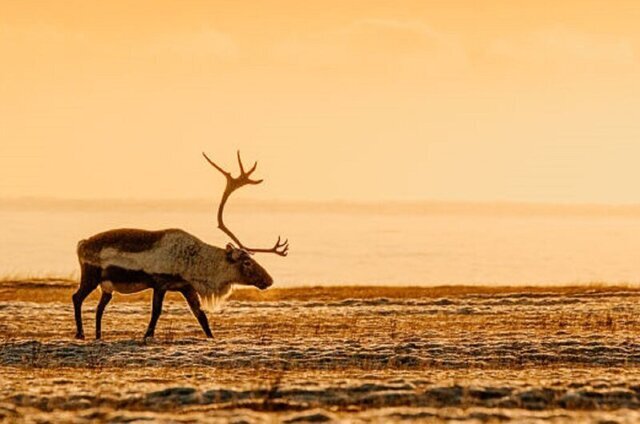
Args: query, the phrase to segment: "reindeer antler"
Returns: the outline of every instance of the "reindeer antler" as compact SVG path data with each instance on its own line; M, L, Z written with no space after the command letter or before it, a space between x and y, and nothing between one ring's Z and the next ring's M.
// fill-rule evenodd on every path
M235 178L231 176L231 173L224 170L210 159L204 152L202 153L206 160L215 168L225 176L226 180L226 186L220 202L217 215L218 227L225 233L241 248L249 252L255 252L274 253L283 256L287 256L289 247L287 239L282 243L279 235L278 239L273 248L250 248L244 245L240 241L226 226L223 221L223 213L224 207L228 198L232 192L245 185L255 185L260 184L263 180L254 180L250 178L251 174L256 170L257 164L257 160L248 172L244 170L239 151L237 151L237 157L240 170L240 175Z

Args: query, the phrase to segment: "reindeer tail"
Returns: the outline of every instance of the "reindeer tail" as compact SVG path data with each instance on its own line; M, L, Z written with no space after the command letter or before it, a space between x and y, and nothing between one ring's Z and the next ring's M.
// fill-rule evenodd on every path
M86 240L82 239L84 240L80 240L77 244L77 248L76 251L79 257L82 254L83 250L83 246L86 242Z

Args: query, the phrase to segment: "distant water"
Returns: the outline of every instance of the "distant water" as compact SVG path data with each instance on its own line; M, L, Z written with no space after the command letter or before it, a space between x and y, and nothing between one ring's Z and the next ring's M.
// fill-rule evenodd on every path
M246 244L269 247L280 233L290 239L291 254L286 258L262 254L254 257L270 271L280 286L311 284L393 284L416 285L465 284L497 284L508 285L596 282L640 282L640 207L558 206L515 204L458 204L436 203L396 204L309 204L253 202L232 199L226 212L227 223ZM181 228L214 245L223 246L229 241L215 226L215 202L96 202L0 200L0 275L18 276L33 275L78 276L78 266L75 253L76 241L107 229L125 227L150 229Z

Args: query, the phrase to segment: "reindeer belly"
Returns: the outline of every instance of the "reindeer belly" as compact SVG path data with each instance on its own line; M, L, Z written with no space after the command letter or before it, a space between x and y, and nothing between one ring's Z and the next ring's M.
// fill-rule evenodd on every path
M161 286L165 289L176 289L183 285L184 281L181 276L177 275L158 273L151 273L141 270L134 270L111 265L103 269L101 279L102 280L101 287L103 291L110 292L114 291L125 294L138 292L150 288Z
M100 285L103 292L111 293L116 292L124 294L129 294L138 292L147 289L151 287L148 283L139 283L135 282L125 283L121 282L117 283L107 280L108 281L102 281Z
M101 288L105 291L110 292L114 291L125 294L138 292L145 289L155 286L157 282L153 275L141 270L133 270L116 266L108 266L102 270L102 279Z

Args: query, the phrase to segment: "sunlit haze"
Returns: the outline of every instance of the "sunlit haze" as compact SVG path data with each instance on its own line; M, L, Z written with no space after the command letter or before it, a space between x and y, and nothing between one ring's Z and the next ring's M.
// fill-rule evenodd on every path
M612 203L640 203L640 166L636 166L640 153L640 6L637 1L344 1L114 1L104 2L70 1L46 2L1 0L0 5L0 197L123 198L205 198L220 192L223 180L199 155L204 150L226 167L235 170L235 149L241 149L248 164L259 159L258 175L267 181L260 187L247 189L241 196L261 199L324 200L495 200Z

